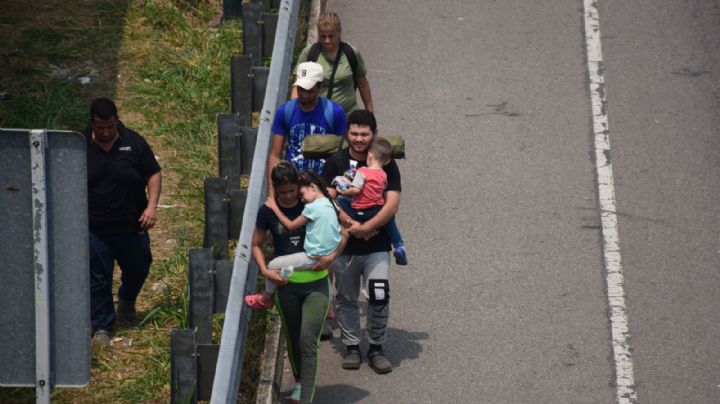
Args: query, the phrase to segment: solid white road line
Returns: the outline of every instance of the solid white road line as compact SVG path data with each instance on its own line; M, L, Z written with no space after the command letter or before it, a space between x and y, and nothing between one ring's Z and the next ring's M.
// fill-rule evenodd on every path
M634 373L630 344L627 310L625 303L624 283L618 234L614 184L610 154L607 106L604 77L604 70L601 47L599 17L597 7L598 0L584 0L584 14L586 47L592 108L598 190L601 215L605 263L607 275L607 288L616 378L617 402L622 404L637 403L637 395L635 390Z

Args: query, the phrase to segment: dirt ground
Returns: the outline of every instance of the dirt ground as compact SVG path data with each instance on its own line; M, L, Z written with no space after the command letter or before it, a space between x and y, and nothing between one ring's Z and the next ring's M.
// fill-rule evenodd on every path
M85 76L91 80L87 85L79 85L78 102L88 106L87 100L99 96L108 96L117 102L121 119L130 127L141 126L144 120L142 113L123 110L125 69L133 69L130 65L122 63L123 30L122 19L127 2L96 0L43 0L31 2L19 0L0 0L0 104L0 124L12 110L5 108L10 102L19 100L29 87L43 87L42 80L56 78L73 81ZM130 333L109 350L94 352L90 385L83 389L65 389L58 402L110 402L113 393L111 385L125 379L131 380L144 375L143 362L132 360L139 355L147 355L151 350L138 344L143 338L138 330L137 335ZM169 219L178 203L172 199L176 191L176 175L170 170L163 170L163 187L158 210L158 224L151 232L153 254L155 262L174 255L179 247L175 237L177 230ZM156 279L147 282L138 301L138 311L145 314L162 298L165 285ZM9 392L0 388L0 402L25 402L24 392ZM161 165L173 157L146 135ZM41 38L54 45L43 48L31 42L33 37ZM84 128L68 125L62 129L80 131ZM169 398L169 384L166 391L155 393ZM164 335L169 341L169 330L156 330ZM26 397L31 402L32 390ZM101 34L94 38L93 31ZM58 41L52 40L55 33ZM119 279L117 268L115 278Z

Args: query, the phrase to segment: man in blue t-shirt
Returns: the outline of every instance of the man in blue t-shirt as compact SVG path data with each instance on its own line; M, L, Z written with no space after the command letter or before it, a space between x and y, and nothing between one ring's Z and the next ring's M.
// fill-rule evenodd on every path
M294 84L297 89L298 97L280 106L276 112L272 127L273 137L267 167L269 173L282 156L283 148L287 140L287 149L284 159L291 162L300 172L309 170L321 174L325 160L305 159L302 154L302 142L305 137L316 134L334 134L340 136L344 135L347 129L345 113L341 106L323 97L319 97L320 87L324 77L322 65L314 62L305 62L298 65L296 71L296 80ZM273 187L268 184L268 195L274 195Z

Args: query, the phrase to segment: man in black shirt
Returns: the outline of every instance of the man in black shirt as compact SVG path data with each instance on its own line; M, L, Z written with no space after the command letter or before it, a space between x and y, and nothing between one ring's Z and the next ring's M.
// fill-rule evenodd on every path
M361 335L358 299L361 287L367 292L368 307L367 316L367 326L370 346L367 355L368 362L375 371L382 374L392 372L392 367L382 351L382 345L386 340L386 335L389 310L389 268L391 244L389 232L383 227L397 212L400 204L401 178L397 164L392 160L382 168L387 173L388 186L385 193L385 204L375 216L363 223L355 222L341 211L341 219L351 236L341 256L334 261L333 270L337 292L336 299L337 320L341 330L341 339L347 349L341 366L346 369L359 369L361 362L359 347L361 340ZM341 175L352 166L359 167L366 166L367 153L371 142L377 134L377 125L373 114L366 110L356 110L349 115L347 136L349 143L348 149L337 152L327 159L323 171L323 176L329 185L335 177ZM332 195L336 197L336 189L328 188Z
M123 125L119 120L116 107L112 100L105 98L96 98L90 106L90 123L84 132L87 142L87 155L89 210L91 317L94 341L104 346L110 342L116 317L112 286L114 265L117 260L122 272L118 294L118 305L117 316L119 320L135 320L135 301L147 277L152 259L148 231L157 223L157 206L161 190L161 169L150 147L143 137Z

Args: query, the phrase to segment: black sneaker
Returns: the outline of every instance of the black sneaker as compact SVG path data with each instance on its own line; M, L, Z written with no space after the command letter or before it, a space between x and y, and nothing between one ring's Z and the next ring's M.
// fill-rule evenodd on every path
M377 349L368 351L367 356L369 365L376 373L381 374L386 374L392 372L392 366L388 359L385 356L382 350Z
M351 370L359 369L361 365L361 356L359 348L348 348L343 358L342 367L344 369L353 369Z
M116 313L116 317L117 321L122 322L134 323L137 319L137 315L135 307L135 301L126 301L122 299L118 299L118 305Z

